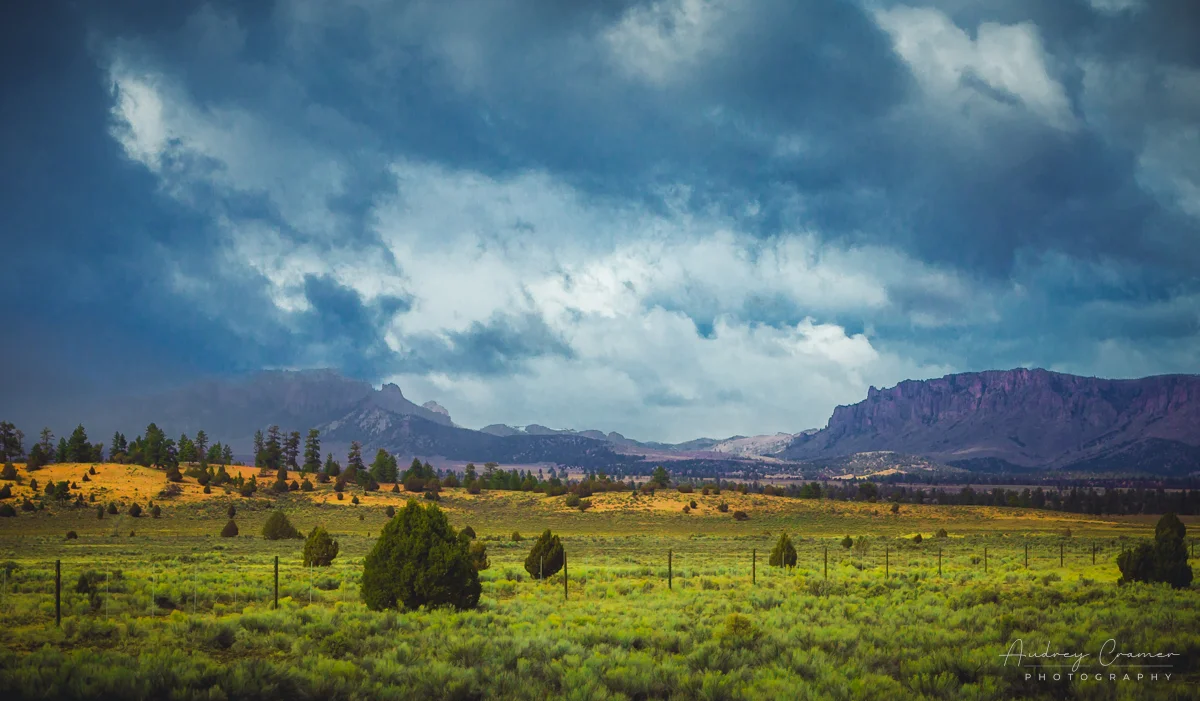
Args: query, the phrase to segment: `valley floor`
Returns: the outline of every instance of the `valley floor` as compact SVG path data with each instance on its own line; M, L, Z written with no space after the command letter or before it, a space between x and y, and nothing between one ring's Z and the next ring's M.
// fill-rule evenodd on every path
M403 504L409 495L351 490L341 503L324 491L258 499L200 494L188 484L183 497L158 500L162 517L96 516L94 508L53 507L0 520L0 692L3 698L152 698L645 699L830 698L834 699L1193 698L1200 696L1200 591L1141 585L1118 587L1115 557L1122 547L1153 534L1153 517L1115 519L1006 508L906 505L893 515L887 505L731 494L596 495L588 512L565 508L562 499L526 493L445 491L441 505L456 527L471 525L488 546L491 567L482 572L483 597L479 611L370 612L357 598L363 558L386 521L385 506ZM303 533L321 523L340 541L341 552L332 567L309 570L300 565L300 541L266 541L259 536L264 519L280 507ZM101 466L89 487L128 504L162 487L161 473L123 466ZM563 536L569 577L533 582L522 566L532 537L546 527ZM1087 654L1076 670L1009 656L1018 640L1027 653L1044 650ZM1171 658L1118 660L1118 664L1170 664L1166 667L1104 666L1100 653L1109 639L1123 652L1174 653ZM800 557L792 571L767 566L768 552L784 531L792 537ZM235 505L241 537L219 538L229 504ZM61 563L61 626L55 625L55 561ZM279 609L274 609L275 557L279 559ZM849 550L839 544L846 534L863 541ZM745 510L749 520L734 521L733 510ZM89 466L53 466L64 472Z

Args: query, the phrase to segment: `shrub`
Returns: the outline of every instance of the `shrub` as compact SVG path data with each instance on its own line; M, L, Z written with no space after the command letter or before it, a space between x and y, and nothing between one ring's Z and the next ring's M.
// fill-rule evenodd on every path
M423 498L430 501L440 501L441 498L439 493L435 491L424 491Z
M467 492L472 495L476 495L480 494L482 490L480 484L478 480L470 482L467 488Z
M277 510L272 512L264 524L262 532L264 538L268 540L294 539L302 537L300 533L292 526L285 513L281 510Z
M132 503L127 512L129 516L136 518L140 517L142 514L142 508L136 503Z
M85 473L83 476L82 481L86 483L91 481L89 475Z
M532 578L539 579L552 576L562 569L564 561L564 552L559 537L554 534L547 528L537 540L531 549L523 565Z
M97 520L103 520L105 511L103 506L97 506L96 512L97 512Z
M726 513L729 511L729 507L727 503L722 502L717 507L718 511L722 513Z
M358 505L360 502L359 498L356 495L352 497L351 502L354 505Z
M344 499L344 494L340 492L336 492L336 497L339 501Z
M482 542L470 542L469 549L469 554L473 565L477 571L482 571L490 568L490 563L487 554L486 545Z
M743 511L739 510L734 512L733 518L738 521L744 521L749 519L748 514Z
M896 514L900 514L900 504L897 502L893 502L891 506L891 513Z
M841 546L844 549L848 550L852 547L854 542L851 536L847 535L840 541Z
M413 493L423 491L425 486L425 481L423 478L413 475L403 482L405 491Z
M176 466L170 466L166 472L166 479L171 482L181 482L183 479L183 475Z
M303 548L302 559L304 566L318 566L323 567L330 566L337 555L339 550L338 542L332 539L326 530L320 526L315 526L307 537Z
M576 508L579 506L581 499L577 494L568 494L565 499L565 505L570 508Z
M33 511L38 508L27 498L22 501L21 508L24 511Z
M4 517L7 518L16 516L16 511L11 504L5 503L0 505L0 517Z
M912 539L912 542L919 544L922 542L923 538L921 534L917 533Z
M686 514L690 514L692 508L688 505L684 505L682 509L683 513Z
M29 485L30 489L36 492L38 489L38 482L35 478L30 480Z
M698 503L694 500L693 500L689 502L689 507L694 510L694 509L698 508Z
M467 545L461 541L441 510L435 505L423 506L411 499L405 508L385 526L381 535L365 559L361 584L361 598L370 610L379 610L401 606L410 610L422 606L451 606L458 609L473 609L478 605L481 589L478 573L472 562Z
M393 485L390 491L393 493L400 493L400 487L399 483L393 483Z
M578 506L579 511L584 512L591 508L593 504L590 499L582 499Z
M233 519L231 518L224 527L220 533L221 537L227 537L225 538L236 537L239 535L239 530L237 525Z
M118 514L118 508L115 502L110 502L107 508L107 514L114 515Z
M154 505L152 509L151 508L151 513L152 517L156 519L160 517L162 511L160 505Z
M233 519L236 514L236 508L233 504L229 504L227 511L227 515L229 519Z
M473 540L477 537L476 533L472 527L468 525L460 531L460 536L464 537L468 539Z
M523 540L523 539L520 533L514 530L511 537L512 541L519 542Z
M201 491L205 494L211 494L212 490L211 491L211 486L207 484L206 483Z
M1156 526L1154 544L1143 543L1118 555L1117 564L1122 574L1118 584L1134 581L1166 583L1175 588L1186 588L1192 583L1193 572L1188 563L1188 550L1185 542L1186 528L1174 513L1168 513L1161 517Z
M2 470L0 470L0 479L7 480L15 480L19 478L15 467L11 461L7 461L4 465Z
M294 478L288 485L288 491L297 491L300 489L300 485ZM307 478L305 480L307 483Z
M780 537L769 557L769 563L771 566L784 567L794 567L797 562L797 552L788 535L784 532Z
M389 519L395 516L396 510L394 506L390 505L386 508L385 513Z
M938 538L948 538L948 533L943 527L936 532L935 537Z
M77 533L73 530L71 530L66 532L66 539L69 540L77 539L78 537Z
M0 499L6 499L11 498L11 485L6 484L2 487L0 487Z

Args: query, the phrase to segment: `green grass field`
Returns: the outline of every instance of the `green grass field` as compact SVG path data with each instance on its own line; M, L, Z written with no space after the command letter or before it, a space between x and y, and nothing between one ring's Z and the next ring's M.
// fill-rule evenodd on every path
M888 505L725 494L595 495L589 512L567 509L562 500L531 493L445 491L441 505L456 527L471 525L488 546L491 568L482 572L483 597L478 611L369 612L358 600L362 560L386 522L385 507L403 505L408 494L370 493L356 507L320 491L270 500L218 495L161 501L162 518L110 516L98 521L94 508L53 507L0 520L0 693L5 698L441 698L464 699L831 698L835 699L1200 698L1200 597L1196 591L1144 585L1116 586L1119 549L1151 535L1156 517L1105 518L1007 508L905 505L894 515ZM266 541L258 535L268 513L281 506L302 533L321 523L341 542L334 566L310 571L300 565L301 541ZM522 566L532 537L547 527L564 537L569 576L532 581ZM1168 667L1101 666L1098 656L1109 638L1123 651L1173 653ZM1026 653L1043 650L1088 653L1076 671L1002 657L1020 639ZM785 531L797 545L798 566L788 571L766 565L769 550ZM241 537L218 538L232 502ZM55 626L55 561L61 562L61 626ZM865 536L865 546L846 551L839 542L844 535ZM81 575L94 572L90 593L75 592ZM279 608L274 610L274 558L279 557ZM739 508L751 517L738 523L729 514ZM699 507L685 515L681 506L694 499ZM1123 659L1121 665L1165 662Z

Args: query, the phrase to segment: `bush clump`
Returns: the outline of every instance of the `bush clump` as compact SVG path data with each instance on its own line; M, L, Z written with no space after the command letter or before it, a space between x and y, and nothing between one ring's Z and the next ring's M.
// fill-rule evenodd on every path
M738 521L744 521L749 519L748 515L745 511L738 510L733 513L733 518Z
M914 543L919 544L923 541L923 536L919 533L917 533L912 539L913 544Z
M227 538L239 536L239 530L235 521L231 518L223 528L220 535Z
M142 508L136 503L132 503L127 512L129 516L136 518L140 517L142 514Z
M8 518L16 516L16 511L11 504L3 503L5 504L0 504L0 517Z
M292 525L284 512L280 510L275 510L268 518L264 524L262 532L265 539L270 540L293 539L302 537L300 533Z
M69 540L78 539L78 534L73 530L71 530L66 533L66 539Z
M304 546L302 556L303 565L325 567L330 566L340 550L338 542L332 539L326 530L320 526L315 526L307 537Z
M487 554L486 545L482 542L471 542L469 546L469 553L472 563L477 571L482 571L490 568L490 563Z
M729 510L729 505L725 502L721 502L717 508L719 512L723 513L727 513Z
M524 566L527 572L535 579L542 579L552 576L562 569L565 559L564 552L559 537L551 533L550 529L546 529L537 540L531 549L525 561Z
M1117 583L1122 584L1133 581L1166 583L1175 588L1186 588L1192 583L1193 570L1188 564L1188 551L1185 542L1186 528L1174 513L1168 513L1161 517L1156 526L1154 544L1143 543L1118 555L1117 563L1122 575Z
M943 539L949 537L947 532L944 528L940 528L935 534L935 538Z
M0 479L7 480L18 480L18 475L15 467L11 461L5 463L2 470L0 470Z
M478 605L481 589L478 573L472 562L467 544L461 540L440 509L435 505L424 506L412 500L389 522L365 559L361 587L362 600L371 610L380 610L402 606L408 610L423 606L449 606L459 609L473 609Z
M846 535L840 542L842 548L848 550L853 546L854 542L853 537Z

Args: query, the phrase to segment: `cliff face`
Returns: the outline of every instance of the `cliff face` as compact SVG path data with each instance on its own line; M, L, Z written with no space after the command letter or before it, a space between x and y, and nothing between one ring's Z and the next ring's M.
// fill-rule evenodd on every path
M947 461L993 458L1019 465L1052 467L1085 466L1098 461L1118 466L1125 455L1132 462L1154 464L1160 452L1170 471L1187 470L1187 463L1200 455L1200 376L1175 375L1126 380L1088 378L1040 370L1020 369L958 374L925 381L906 381L885 390L870 389L866 401L836 408L825 430L795 439L779 456L796 459L824 458L872 450L892 450Z

